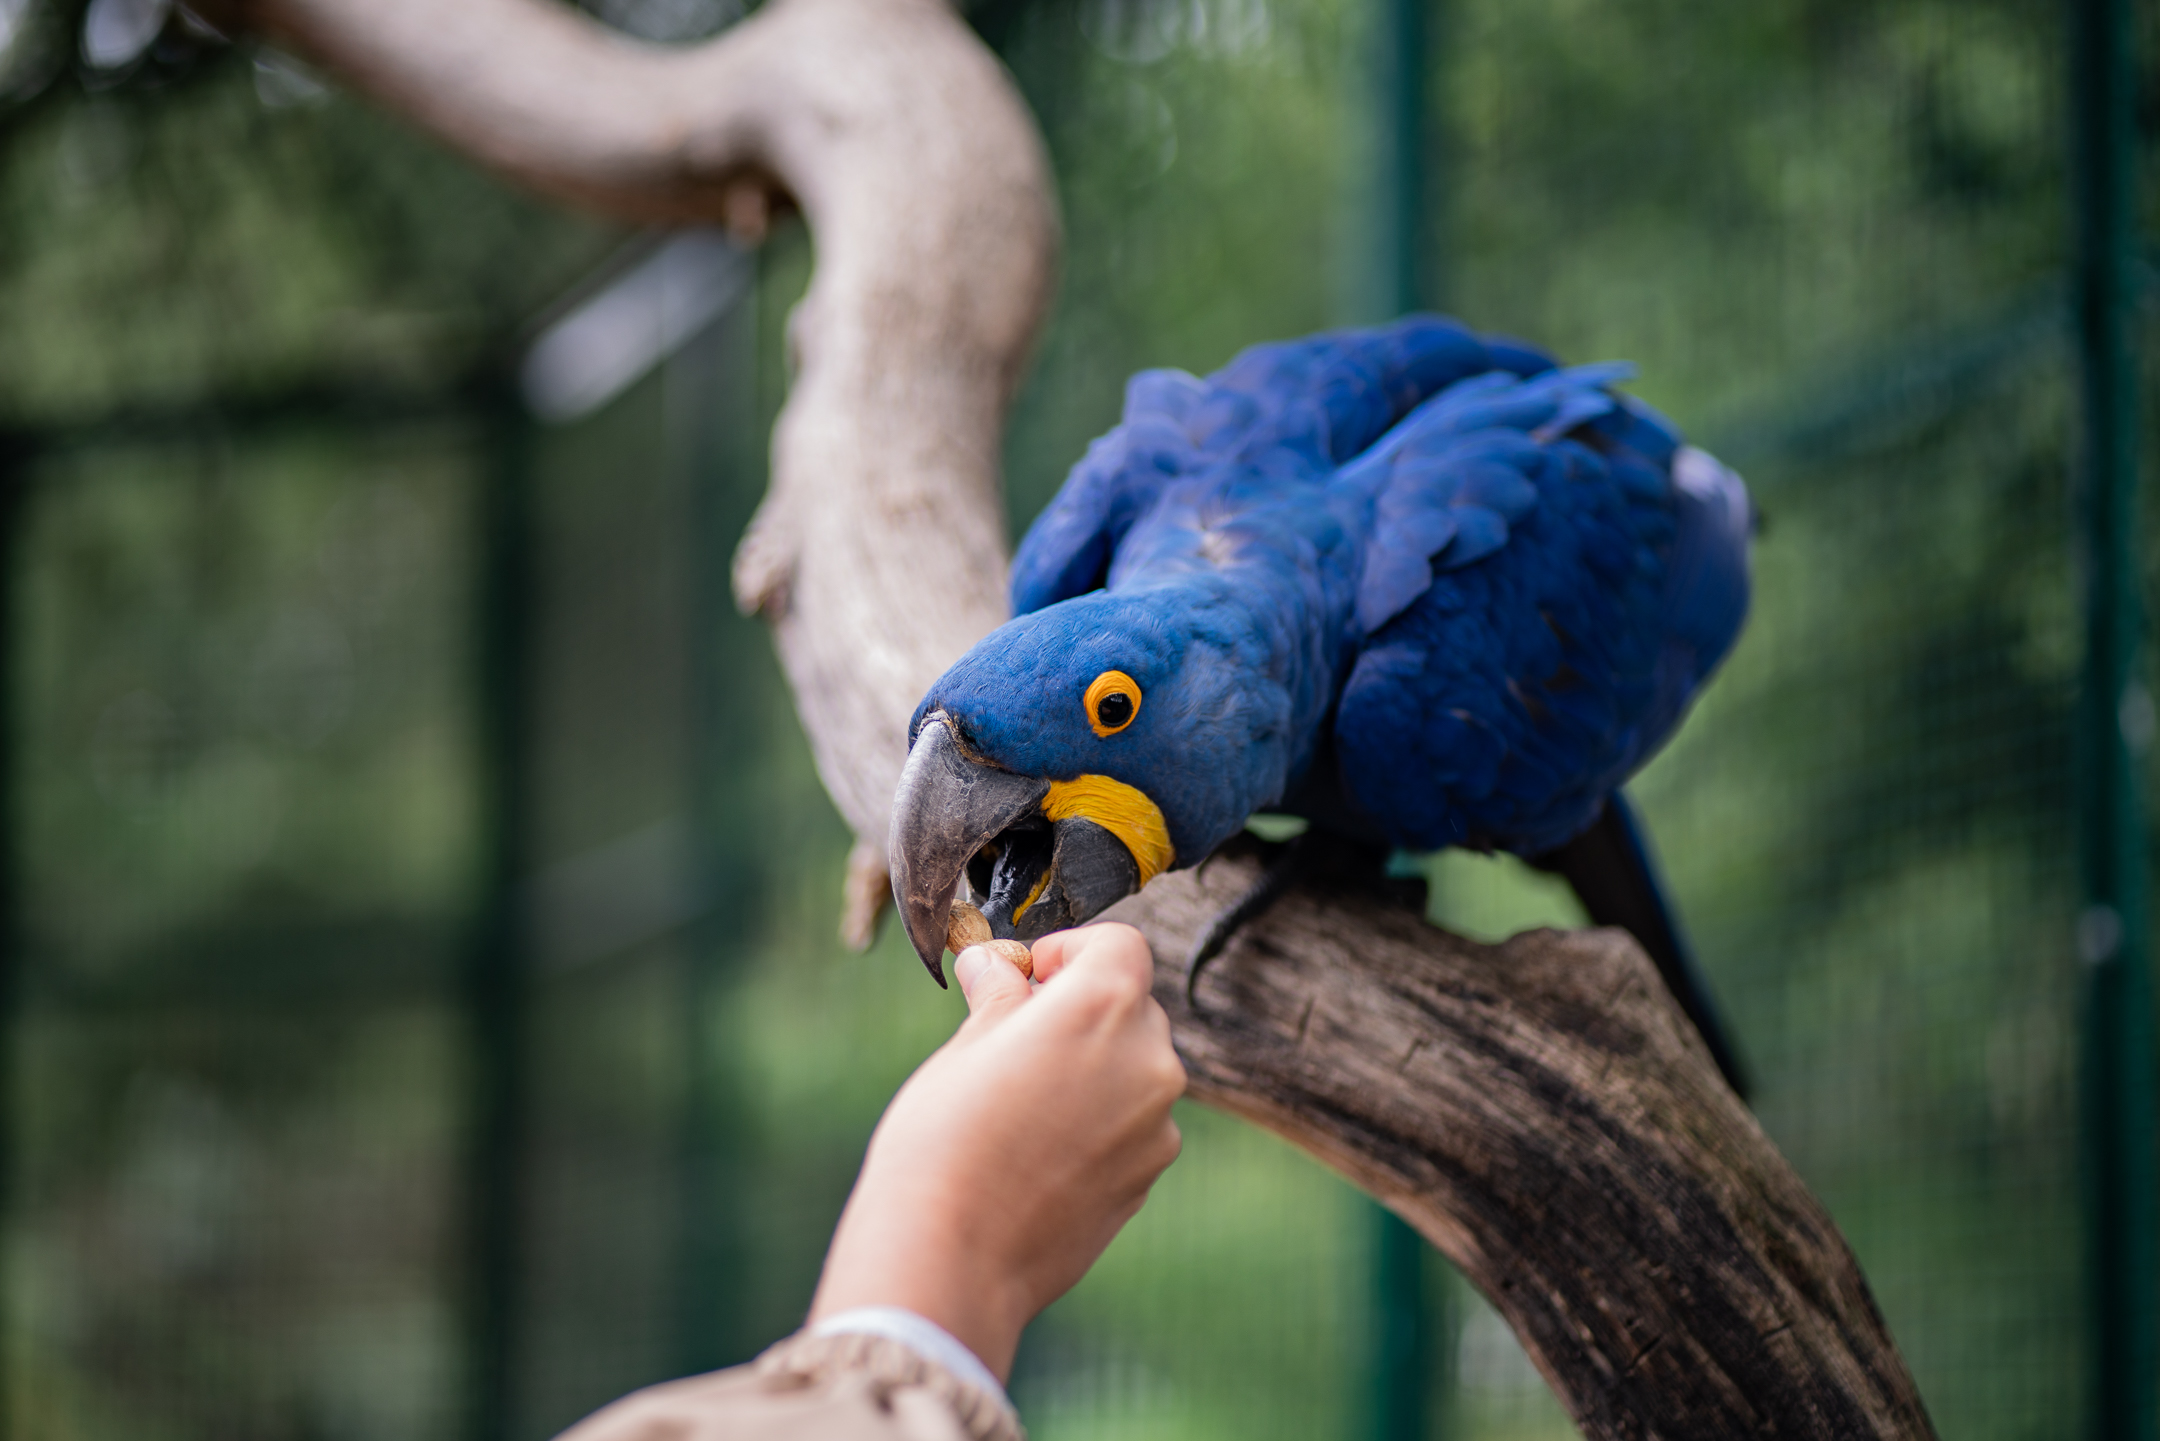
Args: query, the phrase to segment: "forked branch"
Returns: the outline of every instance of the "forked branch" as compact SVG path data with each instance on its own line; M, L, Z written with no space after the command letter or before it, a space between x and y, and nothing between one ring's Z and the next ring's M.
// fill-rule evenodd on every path
M1004 69L943 0L776 0L708 43L674 50L636 43L548 0L220 0L200 7L213 21L273 38L482 162L543 191L636 221L725 223L756 236L774 205L793 203L807 216L818 254L814 282L788 325L794 381L774 435L770 490L736 558L737 601L769 619L823 780L856 835L845 930L865 945L887 895L883 850L892 793L905 758L904 720L939 672L1007 615L1001 448L1004 416L1051 293L1057 246L1056 212L1039 133Z

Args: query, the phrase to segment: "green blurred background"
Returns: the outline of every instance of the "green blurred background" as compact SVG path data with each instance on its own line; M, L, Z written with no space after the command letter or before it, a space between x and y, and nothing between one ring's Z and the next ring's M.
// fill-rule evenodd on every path
M275 53L223 43L159 0L0 0L0 462L9 568L0 624L6 837L0 1417L17 1438L541 1438L635 1385L748 1356L795 1325L866 1137L889 1093L960 1016L892 930L864 957L834 940L845 832L819 788L765 636L727 602L726 560L763 483L764 435L784 393L780 332L812 264L799 228L747 258L714 237L635 236L524 198ZM2080 972L2072 728L2082 643L2070 490L2077 424L2064 6L2044 0L998 0L970 16L1009 63L1047 132L1068 233L1062 288L1006 449L1014 532L1042 506L1141 366L1217 367L1243 345L1391 312L1406 291L1576 359L1635 359L1639 392L1746 473L1767 516L1751 628L1681 736L1633 786L1757 1080L1758 1114L1849 1237L1946 1438L2073 1435L2091 1408L2077 1147ZM1185 1107L1186 1152L1096 1270L1028 1333L1012 1392L1041 1441L1404 1436L1562 1438L1574 1432L1501 1321L1436 1257L1396 1256L1369 1203L1296 1151L1237 1122ZM1450 855L1431 862L1435 918L1487 939L1574 916L1566 894L1511 863ZM663 43L714 33L736 17L733 0L594 0L602 20ZM540 364L627 313L628 359L580 390ZM2160 128L2151 5L2139 8L2139 129ZM1422 26L1427 60L1405 79L1400 41ZM2149 743L2151 700L2123 729Z

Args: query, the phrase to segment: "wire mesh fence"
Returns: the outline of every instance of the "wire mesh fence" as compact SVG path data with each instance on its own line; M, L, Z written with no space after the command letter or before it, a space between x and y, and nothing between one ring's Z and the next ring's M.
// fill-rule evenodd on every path
M858 959L832 941L844 832L821 795L763 634L726 603L725 557L761 486L762 434L783 390L781 328L811 262L799 233L768 247L756 285L606 407L558 425L507 419L497 375L556 297L613 283L615 237L533 212L341 100L281 80L283 60L206 48L103 82L20 88L0 164L0 323L25 339L0 365L13 519L6 633L11 972L4 1337L9 1434L30 1437L544 1436L633 1385L746 1357L797 1322L868 1130L892 1089L958 1016L891 934ZM2092 1407L2077 1098L2082 988L2073 731L2081 663L2063 7L2047 2L1631 6L1454 0L1422 13L1428 39L1419 285L1466 320L1584 359L1635 359L1638 391L1748 475L1766 514L1750 631L1680 738L1633 786L1758 1084L1757 1113L1851 1239L1944 1436L2060 1437ZM1068 227L1064 286L1008 445L1011 513L1025 523L1145 365L1217 366L1241 346L1370 313L1389 115L1372 79L1386 8L1333 0L1044 0L978 12L1045 126ZM1425 1388L1424 1434L1489 1439L1573 1434L1504 1324L1434 1257L1420 1259L1423 1323L1403 1332L1375 1304L1379 1233L1362 1197L1272 1137L1191 1109L1186 1153L1094 1273L1028 1333L1012 1390L1038 1438L1379 1435L1389 1366ZM1429 861L1435 919L1481 937L1578 918L1563 890L1513 863L1452 854ZM724 24L726 10L619 4L605 18L673 40ZM31 36L83 18L29 6Z
M8 1331L13 1435L132 1435L152 1419L171 1434L296 1435L334 1414L381 1432L439 1433L454 1420L459 1301L446 1261L456 1253L459 1034L441 999L461 952L476 827L462 708L467 476L440 434L357 436L308 428L242 439L218 433L70 446L28 466L12 575L16 895Z

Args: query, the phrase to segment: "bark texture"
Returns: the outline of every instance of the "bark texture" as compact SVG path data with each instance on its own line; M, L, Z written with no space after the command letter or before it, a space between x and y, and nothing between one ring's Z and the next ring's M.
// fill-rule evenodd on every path
M1294 891L1238 934L1201 975L1190 1006L1181 961L1212 920L1261 874L1255 846L1241 845L1196 870L1166 875L1110 913L1143 929L1158 955L1157 986L1198 1099L1251 1120L1317 1156L1402 1215L1461 1268L1503 1314L1586 1435L1595 1438L1928 1438L1934 1431L1857 1265L1834 1224L1730 1089L1641 949L1621 930L1533 931L1491 947L1448 935L1391 897L1327 882Z
M754 237L778 204L802 208L818 246L816 279L789 327L796 380L774 436L771 490L735 560L738 600L770 621L825 783L859 838L848 867L846 928L865 943L887 893L883 849L908 715L937 673L1007 615L999 456L1004 413L1050 295L1057 228L1040 137L1002 68L941 0L775 0L715 41L675 51L634 44L544 0L200 0L201 14L290 48L484 163L560 197L644 222L717 221ZM1927 1438L1929 1422L1850 1253L1828 1218L1730 1091L1642 953L1619 932L1534 933L1491 948L1452 938L1379 893L1309 882L1241 931L1186 1002L1180 956L1258 872L1250 847L1158 881L1114 912L1146 930L1163 962L1157 985L1200 1098L1287 1136L1395 1208L1462 1267L1502 1311L1588 1436Z

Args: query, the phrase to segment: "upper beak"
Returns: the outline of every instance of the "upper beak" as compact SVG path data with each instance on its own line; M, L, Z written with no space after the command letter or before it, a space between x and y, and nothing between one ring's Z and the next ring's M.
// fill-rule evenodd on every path
M941 966L950 914L960 877L979 850L1014 822L1039 811L1049 782L1004 771L970 758L958 743L943 712L930 714L913 744L896 791L888 849L895 901L910 939L940 987L946 984Z
M945 985L941 964L953 900L965 874L994 936L1028 942L1052 931L1082 923L1141 887L1141 865L1125 841L1097 821L1058 805L1044 807L1054 788L1049 781L1014 774L971 754L944 711L933 711L918 734L897 789L888 849L895 898L908 935L933 977Z

